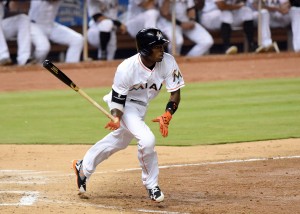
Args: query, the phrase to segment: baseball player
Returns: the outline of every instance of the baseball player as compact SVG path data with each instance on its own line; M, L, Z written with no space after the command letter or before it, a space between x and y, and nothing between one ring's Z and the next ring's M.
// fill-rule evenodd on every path
M51 47L50 42L47 37L37 24L31 21L30 24L30 31L31 41L33 45L33 55L31 58L31 64L38 63L42 63L46 58L49 52ZM30 6L30 1L10 1L8 5L9 5L9 9L12 13L19 14L28 14L28 13Z
M293 37L293 47L295 52L300 52L300 20L300 0L290 0L290 7L291 5L289 12L291 19L291 25Z
M217 7L222 11L221 16L221 33L223 41L224 48L225 54L234 54L238 51L236 46L231 46L230 42L231 32L233 27L238 27L242 26L246 36L248 44L249 50L250 52L254 52L256 50L257 46L254 40L254 28L253 13L250 7L246 6L245 1L241 0L215 0Z
M173 56L164 52L164 47L169 41L165 39L161 31L155 28L147 28L139 31L136 36L136 40L138 53L135 55L125 60L118 66L114 79L111 92L103 98L108 104L112 115L118 119L117 124L110 120L105 127L113 131L106 136L89 149L82 160L74 160L73 165L77 178L78 187L80 192L86 192L86 182L95 171L96 166L116 152L126 148L133 139L136 139L138 143L138 157L142 172L142 180L143 184L147 190L150 198L156 202L160 202L164 200L164 195L159 186L158 181L159 170L157 154L155 150L155 136L147 125L144 120L150 100L156 97L164 84L170 95L165 111L162 115L152 120L154 122L158 122L162 136L167 138L168 134L168 126L172 118L178 107L180 100L180 90L184 85L184 81L179 68Z
M172 42L176 42L176 53L180 54L184 39L183 35L195 43L194 47L185 55L190 56L199 56L203 55L208 52L213 44L213 39L209 32L196 21L196 17L195 0L179 0L175 2L175 10L176 22L175 35L176 41L170 41ZM166 36L171 40L173 32L172 19L172 6L170 0L159 0L160 11L162 16L158 22L158 27L164 32ZM171 48L171 45L169 45L169 52Z
M3 19L2 18L1 25L2 29L5 40L17 40L18 49L17 52L17 64L19 65L23 65L27 64L30 60L31 50L30 24L30 20L28 16L24 14L13 14L7 9ZM4 63L2 64L10 64L11 62L9 55L8 49L6 47L5 43L1 42L1 46L0 49L2 53L0 53L4 59ZM5 6L1 4L2 6L2 12L3 10L3 6ZM2 40L1 37L0 40Z
M52 42L68 46L66 54L66 58L65 60L67 63L78 62L80 61L81 54L83 47L83 36L75 31L67 27L56 22L55 21L56 16L58 12L59 7L62 1L63 0L48 0L40 1L32 0L29 11L29 16L37 25Z
M89 28L87 34L88 38L88 42L95 47L98 47L98 58L102 60L110 60L114 59L115 54L117 47L116 28L120 29L121 33L126 33L126 27L121 22L117 20L118 12L118 0L88 0L88 13L91 20L89 24Z
M10 56L10 55L7 44L2 27L2 21L4 14L4 8L2 3L0 0L0 66L4 66L12 64L12 62Z
M271 36L271 32L270 28L285 27L287 27L290 23L290 17L288 13L289 9L289 5L288 0L264 0L266 1L262 1L261 18L261 43L260 47L257 48L256 52L258 53L274 51L280 52L276 42L273 42ZM259 12L258 11L258 0L251 0L250 2L254 10L253 13L255 20L256 18L257 21Z
M157 27L157 21L159 17L159 12L157 8L157 4L156 0L129 0L128 5L127 16L127 20L125 24L127 28L128 33L134 38L139 31L140 30L144 28Z

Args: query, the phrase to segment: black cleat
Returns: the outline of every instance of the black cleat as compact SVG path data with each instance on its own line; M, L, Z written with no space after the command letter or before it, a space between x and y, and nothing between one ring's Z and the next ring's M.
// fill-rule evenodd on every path
M150 199L156 202L162 202L164 199L164 195L162 191L160 190L159 186L157 186L151 189L148 189L148 192Z
M72 168L74 169L77 179L77 185L80 193L85 193L86 191L86 182L87 178L86 177L83 173L82 168L82 161L84 160L73 160L72 164Z

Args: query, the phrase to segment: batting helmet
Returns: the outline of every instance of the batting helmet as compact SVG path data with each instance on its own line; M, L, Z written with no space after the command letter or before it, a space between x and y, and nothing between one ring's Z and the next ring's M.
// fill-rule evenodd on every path
M141 30L137 33L136 38L137 51L143 56L147 56L151 55L152 51L152 47L153 47L156 45L161 45L165 44L169 42L166 38L164 38L163 34L159 29L153 28L147 28Z

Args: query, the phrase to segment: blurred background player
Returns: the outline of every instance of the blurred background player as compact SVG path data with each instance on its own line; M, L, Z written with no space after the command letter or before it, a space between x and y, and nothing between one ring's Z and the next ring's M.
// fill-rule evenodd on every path
M203 9L202 10L198 10L199 17L198 21L207 29L213 31L220 30L221 26L221 16L222 12L221 11L218 7L215 2L215 0L205 0Z
M117 40L116 31L118 27L122 33L126 33L126 28L124 24L117 20L118 16L118 0L87 0L88 8L88 13L91 20L89 24L89 28L87 34L88 38L88 42L95 47L98 47L98 58L102 60L110 60L114 59L115 54L117 47Z
M6 1L6 4L1 6L3 11L3 7L5 6L4 18L2 20L1 25L3 33L5 40L13 40L11 41L17 40L18 49L17 50L17 55L16 59L18 65L24 65L30 63L31 47L30 24L30 20L28 16L24 14L15 14L10 12L8 6L9 1ZM1 64L9 64L10 62L10 56L7 58L9 54L8 50L3 42L1 43L1 47L0 49L5 49L7 50L3 53L5 57L1 56L6 60Z
M31 54L31 63L42 63L46 58L50 50L51 46L50 42L47 37L37 24L31 21L30 24L30 31L31 41L33 45L33 49ZM27 16L30 6L30 0L26 1L9 1L8 8L9 6L9 11L16 14L26 14Z
M176 53L180 55L184 39L183 35L195 43L191 50L185 55L190 56L199 56L203 55L208 52L213 44L213 39L206 29L199 24L196 20L196 5L194 0L175 1L175 10L176 22L175 35L176 41L172 41L173 28L172 23L172 2L169 0L159 0L159 5L160 9L161 17L158 22L158 26L168 38L172 42L170 43L176 42ZM169 46L169 52L170 52L172 45L171 43Z
M293 37L293 48L295 52L300 52L300 0L290 0L290 8L289 12L291 20L291 26Z
M0 1L0 66L4 66L13 64L12 63L12 59L11 61L9 50L7 44L2 27L2 21L4 14L4 7L2 1Z
M289 9L288 4L289 6L288 0L261 0L262 2L261 17L261 43L259 48L257 48L256 52L258 53L274 51L279 52L279 49L276 42L273 42L271 36L271 28L287 27L290 23L290 17L288 13ZM258 20L258 6L259 0L250 0L251 6L252 6L254 10L253 14L255 20Z
M231 46L230 40L231 36L232 28L236 27L240 27L242 26L245 33L248 44L248 51L253 52L256 50L257 46L254 40L254 28L253 13L250 7L246 6L244 1L236 0L215 0L216 4L221 11L221 33L223 41L224 50L226 54L235 54L238 50L236 46Z
M157 4L156 0L129 0L126 21L126 25L128 33L134 38L139 31L144 28L157 27L157 21L159 17L159 11L156 4Z
M55 21L56 16L62 0L46 0L42 1L36 0L32 0L29 11L29 15L32 21L34 21L43 32L47 36L49 40L55 43L64 45L68 46L66 54L65 62L69 63L74 62L79 62L83 48L83 42L84 44L83 36L70 28L56 22Z

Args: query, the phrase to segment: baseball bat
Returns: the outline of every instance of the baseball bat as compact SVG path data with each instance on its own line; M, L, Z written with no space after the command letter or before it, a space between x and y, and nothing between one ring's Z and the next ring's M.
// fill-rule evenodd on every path
M60 80L75 91L77 92L86 99L103 113L112 120L112 121L117 122L117 119L109 113L101 106L94 100L82 90L66 75L57 67L50 61L49 60L45 60L43 63L43 67L45 68Z

